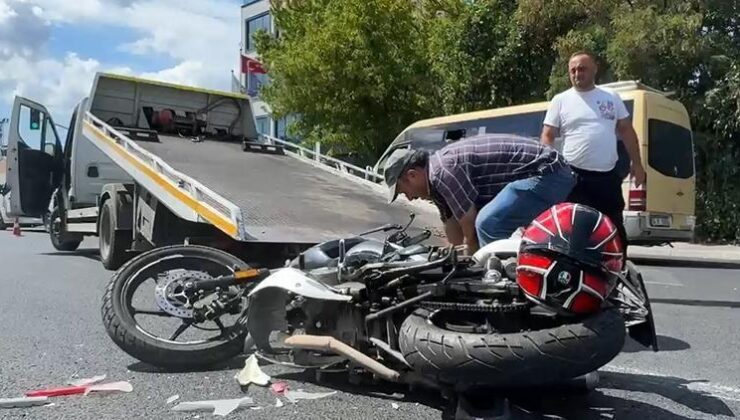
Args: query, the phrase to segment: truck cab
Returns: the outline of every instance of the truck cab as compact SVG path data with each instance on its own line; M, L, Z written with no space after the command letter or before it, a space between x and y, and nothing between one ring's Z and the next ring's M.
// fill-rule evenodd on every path
M47 216L52 245L58 250L67 251L75 250L86 235L97 234L96 214L85 209L95 208L104 185L116 182L130 182L130 177L95 146L80 135L80 119L88 104L87 97L80 101L73 111L66 137L62 140L58 133L54 120L46 107L27 98L15 97L7 136L7 154L6 177L7 187L13 194L7 194L8 217L42 218Z

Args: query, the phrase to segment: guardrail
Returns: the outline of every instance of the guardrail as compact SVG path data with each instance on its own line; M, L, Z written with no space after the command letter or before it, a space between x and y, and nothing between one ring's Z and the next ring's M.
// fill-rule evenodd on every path
M260 135L260 138L264 139L267 143L280 145L287 151L295 154L303 158L312 160L319 163L348 174L360 177L371 182L378 183L383 181L383 176L373 171L372 167L368 166L364 169L360 167L329 156L321 154L321 150L320 143L316 142L314 150L301 146L297 144L267 135Z
M125 135L102 121L90 113L86 112L85 119L118 145L146 165L152 170L168 180L180 189L188 193L192 198L228 219L238 226L241 215L240 209L229 201L192 178L172 168L165 161L141 147Z

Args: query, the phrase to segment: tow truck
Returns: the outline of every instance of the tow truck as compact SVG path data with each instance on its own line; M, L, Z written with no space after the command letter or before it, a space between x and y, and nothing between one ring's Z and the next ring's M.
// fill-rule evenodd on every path
M12 191L11 213L37 217L49 211L51 242L57 250L75 251L85 236L98 236L102 265L114 271L136 254L167 245L200 244L224 250L255 266L279 266L310 246L328 239L357 234L357 229L371 229L380 225L405 223L411 213L416 214L416 228L429 236L440 221L431 208L407 203L388 205L375 172L345 163L292 143L258 134L249 98L243 95L107 73L96 73L90 94L75 106L63 146L50 114L42 104L16 96L9 127L7 181Z

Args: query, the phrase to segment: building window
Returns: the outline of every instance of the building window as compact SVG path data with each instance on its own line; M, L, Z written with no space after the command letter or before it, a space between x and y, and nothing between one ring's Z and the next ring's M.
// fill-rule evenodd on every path
M258 132L258 133L266 135L270 134L271 121L272 123L271 118L266 116L261 116L263 117L257 117L256 120L256 128Z
M285 118L281 118L276 121L276 130L275 137L285 140L286 136L286 130L287 126Z
M258 31L263 30L267 31L269 33L271 30L271 15L268 13L246 20L246 43L245 41L246 51L249 52L254 51L256 47L255 48L254 36Z
M291 115L276 120L275 137L279 138L283 140L291 141L298 140L288 135L288 128L291 124L295 123L299 118L295 115Z

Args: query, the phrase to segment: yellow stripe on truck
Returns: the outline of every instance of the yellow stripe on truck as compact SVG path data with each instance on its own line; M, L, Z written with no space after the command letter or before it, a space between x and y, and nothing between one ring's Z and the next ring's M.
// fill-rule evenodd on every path
M129 153L120 145L88 121L83 121L93 132L99 139L105 142L112 147L114 151L149 177L155 182L206 220L224 232L233 237L237 236L238 230L237 226L230 220L215 212L200 203L189 195L174 186L162 176L143 163L137 158Z

